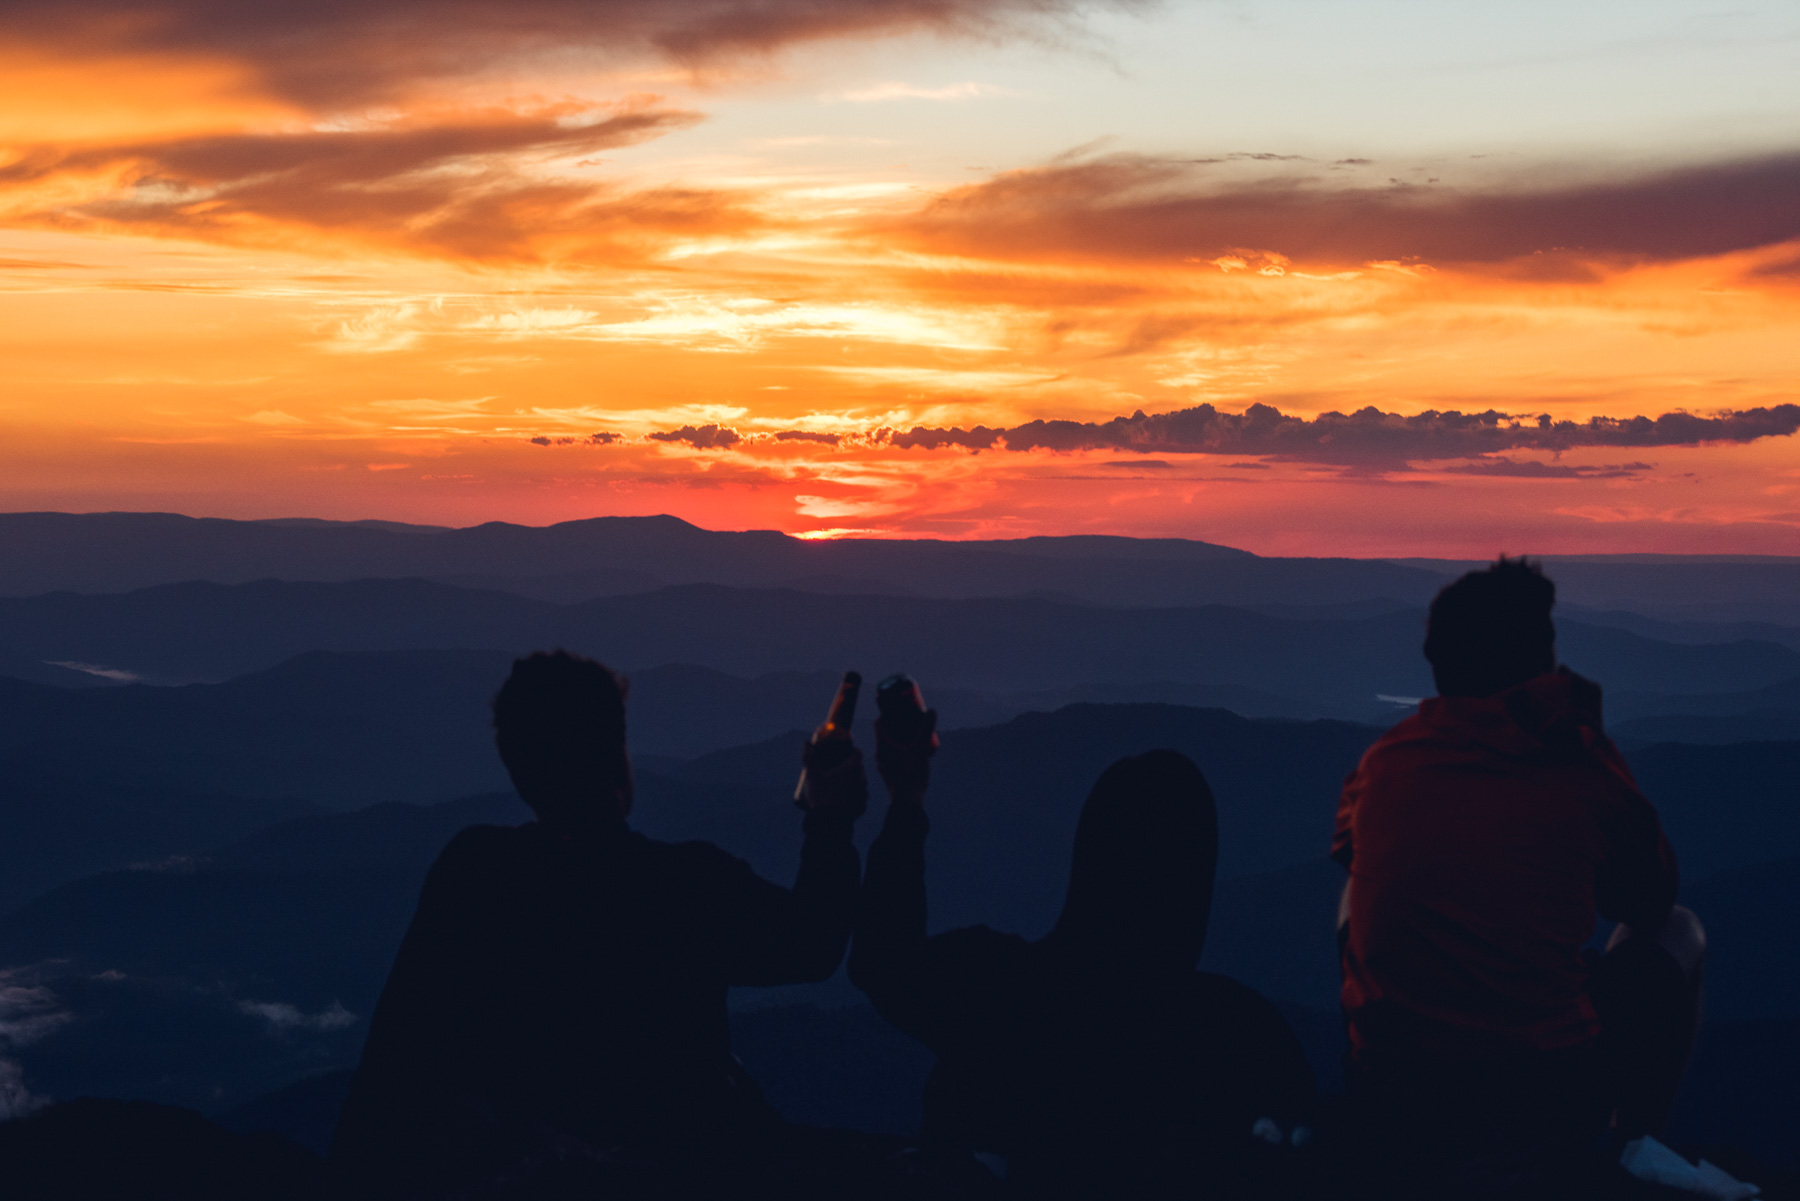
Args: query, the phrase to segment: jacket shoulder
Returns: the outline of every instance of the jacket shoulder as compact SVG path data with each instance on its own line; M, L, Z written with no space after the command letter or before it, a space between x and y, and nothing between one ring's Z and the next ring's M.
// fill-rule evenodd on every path
M433 875L479 871L487 867L496 866L525 852L532 840L527 827L478 824L460 829L439 852L432 869Z
M1349 779L1354 780L1356 776L1379 768L1396 757L1437 741L1440 736L1416 711L1380 735L1363 753Z

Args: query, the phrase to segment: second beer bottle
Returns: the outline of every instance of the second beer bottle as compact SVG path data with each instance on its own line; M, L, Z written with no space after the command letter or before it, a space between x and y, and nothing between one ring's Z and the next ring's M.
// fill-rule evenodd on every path
M808 793L809 773L816 771L824 775L844 763L853 754L852 727L862 682L861 674L853 670L845 672L824 721L813 733L794 795L796 806L809 808Z

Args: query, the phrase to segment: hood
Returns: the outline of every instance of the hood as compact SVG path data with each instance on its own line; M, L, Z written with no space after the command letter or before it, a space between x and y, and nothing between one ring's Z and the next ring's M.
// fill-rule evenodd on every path
M1567 753L1585 753L1604 741L1601 688L1597 684L1563 667L1487 697L1434 697L1421 702L1419 720L1441 736L1457 741L1486 746L1505 754L1521 757Z
M1209 917L1218 846L1216 810L1209 786L1193 760L1173 750L1158 750L1117 761L1100 776L1083 807L1076 836L1068 893L1053 938L1064 946L1112 961L1119 968L1192 970L1203 946Z

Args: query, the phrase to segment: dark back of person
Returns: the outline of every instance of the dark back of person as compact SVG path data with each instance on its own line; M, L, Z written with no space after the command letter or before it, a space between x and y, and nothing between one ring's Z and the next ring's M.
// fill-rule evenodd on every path
M1216 852L1216 824L1211 795L1197 767L1176 752L1162 750L1115 763L1098 781L1082 814L1065 908L1052 934L1037 942L979 927L925 937L923 846L927 825L922 806L895 803L871 853L850 974L885 1018L939 1055L925 1094L925 1137L930 1143L1005 1154L1014 1192L1037 1197L1160 1197L1237 1194L1270 1148L1251 1134L1259 1118L1273 1118L1283 1137L1305 1117L1313 1095L1310 1071L1287 1023L1266 999L1227 978L1194 971L1207 925Z
M820 980L836 969L848 937L858 882L847 812L809 812L799 878L791 891L758 878L747 865L706 843L660 844L626 828L630 776L623 760L622 691L595 716L585 686L606 690L610 672L570 656L534 656L514 669L531 702L512 709L506 689L495 703L502 753L541 820L518 827L473 826L457 836L435 862L377 1008L332 1156L352 1192L381 1198L536 1195L504 1185L559 1157L611 1160L622 1173L728 1159L775 1120L730 1056L725 1000L727 987ZM573 747L562 771L541 770L557 744Z
M1596 964L1584 950L1599 914L1653 934L1669 920L1678 887L1674 857L1651 806L1603 730L1599 687L1555 666L1552 583L1528 563L1504 560L1447 586L1431 607L1426 647L1440 691L1370 748L1343 788L1333 855L1350 873L1342 914L1343 1001L1352 1047L1350 1082L1372 1161L1415 1165L1416 1179L1394 1179L1392 1190L1436 1197L1477 1195L1509 1178L1540 1191L1569 1180L1620 1104L1619 1063L1669 1061L1665 1045L1680 1038L1683 975L1675 961L1643 945L1621 948ZM1609 1018L1602 981L1647 963L1670 979L1652 991L1632 984ZM1646 1003L1673 1014L1655 1040L1608 1044L1603 1034L1637 1024ZM1649 1133L1663 1104L1640 1087L1642 1105L1620 1107L1620 1130Z

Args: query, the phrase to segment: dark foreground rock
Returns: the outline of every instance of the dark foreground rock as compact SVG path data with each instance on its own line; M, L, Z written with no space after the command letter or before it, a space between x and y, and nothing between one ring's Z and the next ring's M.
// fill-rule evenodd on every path
M272 1133L238 1134L216 1125L193 1111L138 1101L85 1098L48 1107L31 1116L0 1124L0 1178L5 1196L40 1201L303 1201L323 1196L324 1163L312 1153Z
M340 1082L334 1075L310 1080L225 1117L235 1131L188 1110L142 1102L87 1098L50 1106L34 1115L0 1124L0 1196L41 1201L321 1201L332 1196L323 1161L309 1150L270 1131L242 1132L259 1117L280 1119L304 1111L308 1128L330 1109ZM816 1162L817 1172L795 1179L791 1197L831 1196L837 1201L1000 1201L1006 1189L972 1160L941 1160L904 1149L905 1138L793 1126L804 1161ZM617 1167L577 1158L538 1165L536 1172L474 1195L517 1201L642 1196L671 1201L669 1192L618 1176ZM1542 1180L1520 1192L1505 1186L1478 1193L1485 1201L1554 1197L1572 1201L1685 1201L1694 1195L1642 1184L1613 1168L1545 1189ZM1739 1178L1762 1185L1762 1201L1800 1201L1800 1178L1728 1146L1683 1147L1691 1160L1704 1156ZM1372 1201L1328 1165L1336 1156L1328 1155L1307 1173L1312 1182L1294 1194L1315 1201Z

